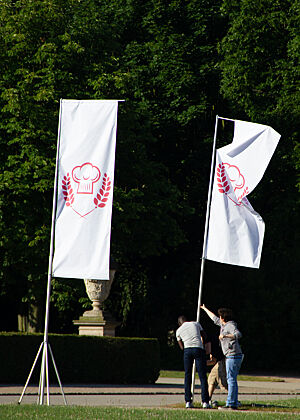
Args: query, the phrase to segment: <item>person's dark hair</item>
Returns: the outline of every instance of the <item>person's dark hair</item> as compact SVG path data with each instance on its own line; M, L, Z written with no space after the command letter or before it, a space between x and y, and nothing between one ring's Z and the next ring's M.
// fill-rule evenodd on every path
M185 321L186 323L187 319L185 315L182 315L178 317L178 325L181 326Z
M227 322L233 320L233 311L231 309L227 308L219 308L218 311L218 315L222 317L226 323Z

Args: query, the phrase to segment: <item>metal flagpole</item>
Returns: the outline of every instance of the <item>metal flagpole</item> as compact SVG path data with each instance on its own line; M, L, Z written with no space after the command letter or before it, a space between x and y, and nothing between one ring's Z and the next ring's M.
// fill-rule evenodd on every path
M55 216L56 211L57 195L58 164L59 158L60 137L61 127L62 99L60 101L60 108L58 132L56 163L53 198L52 219L51 227L50 250L49 254L48 275L47 289L46 306L45 318L44 337L43 343L41 345L27 380L21 396L18 403L20 404L24 395L32 374L41 350L43 349L42 354L42 361L41 366L39 387L38 402L42 406L44 399L45 379L47 384L47 404L50 405L49 384L48 355L48 348L49 344L48 341L49 319L50 300L51 288L52 270L54 247ZM65 404L67 404L61 383L52 352L49 346L52 360Z
M48 276L47 288L46 307L45 319L44 340L41 344L28 377L22 393L18 403L20 404L22 400L40 354L42 351L42 358L40 376L38 396L38 404L43 405L44 397L45 381L46 382L47 394L47 404L50 405L49 384L48 355L48 346L54 367L54 368L60 388L65 404L67 404L61 382L50 345L48 342L49 317L51 286L53 262L54 246L55 216L56 218L57 190L58 175L59 151L60 146L61 124L62 100L60 100L60 109L58 131L56 162L53 199L52 218L51 230L50 249L49 255ZM125 102L125 100L116 100L119 102Z
M215 156L216 146L217 132L218 120L220 117L216 114L214 137L213 142L213 146L211 164L210 177L208 193L207 204L205 225L204 234L203 247L201 263L200 276L199 288L198 297L197 316L196 321L199 322L200 320L200 309L202 293L203 282L204 272L205 259L207 240L210 211L212 192L212 188L213 180L215 165ZM194 399L195 377L195 361L193 365L192 378L192 400Z
M217 118L222 120L235 122L236 120L235 119L231 119L222 117L219 117Z
M60 113L59 118L58 139L57 144L56 165L54 185L53 199L52 218L51 230L50 249L49 255L48 276L47 290L46 305L45 320L44 337L44 348L41 368L41 372L39 392L39 404L42 406L44 399L45 378L47 385L47 404L50 405L49 386L49 381L48 358L48 339L49 321L50 299L51 291L52 269L53 264L54 244L55 218L56 213L57 195L58 170L59 162L60 137L61 129L61 122L62 102L60 99ZM61 382L57 370L56 371L58 381L61 385ZM66 403L63 390L61 386L60 386L64 399L65 403ZM52 356L54 361L53 354Z

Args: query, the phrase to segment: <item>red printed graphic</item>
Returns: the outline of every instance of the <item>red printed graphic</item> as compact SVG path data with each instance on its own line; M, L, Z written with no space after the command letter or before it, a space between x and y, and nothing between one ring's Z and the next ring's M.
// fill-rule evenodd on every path
M100 171L98 167L92 165L91 163L87 162L80 166L74 167L72 171L72 177L74 181L78 184L77 194L93 194L93 184L97 182L101 175Z
M231 183L234 187L234 191L235 191L244 187L245 183L245 181L244 177L237 166L228 164L229 163L225 163L223 164L226 170L226 172L229 178Z
M248 187L244 188L245 184L245 179L240 170L237 166L226 163L222 163L218 165L216 172L217 182L218 189L220 193L227 195L227 197L237 205L239 206L242 205L241 201L249 192ZM228 194L230 191L230 187L232 187L234 192L240 189L240 190L244 189L241 194L238 198L238 202L232 199Z
M68 175L63 177L62 184L63 196L66 203L66 206L69 206L73 204L74 202L74 195L73 190L71 186L70 177L69 173L66 174Z
M110 193L112 187L110 177L105 173L102 179L102 183L95 197L93 193L94 185L100 180L101 174L99 168L88 162L79 166L75 166L72 171L72 179L69 172L63 177L61 186L65 205L81 217L84 218L98 208L103 208L106 206ZM75 187L75 182L77 185L77 190Z
M96 198L94 198L94 205L95 203L96 207L100 207L100 208L105 206L108 199L110 188L111 190L111 183L110 179L105 172L102 183L102 186L98 193Z
M219 166L217 169L217 178L219 190L219 192L223 193L227 193L229 191L230 187L227 180L225 173L225 168L224 164L219 164Z

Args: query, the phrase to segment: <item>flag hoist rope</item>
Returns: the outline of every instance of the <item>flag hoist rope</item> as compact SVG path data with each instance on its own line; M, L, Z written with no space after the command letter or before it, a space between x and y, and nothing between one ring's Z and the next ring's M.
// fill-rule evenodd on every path
M212 192L212 188L213 180L215 165L216 145L217 133L218 119L225 119L216 115L214 136L213 143L212 155L211 164L210 177L208 193L207 204L205 225L204 234L203 247L201 263L200 276L199 288L198 297L197 316L196 321L199 322L200 320L200 309L202 293L204 270L206 250L208 231L210 211ZM192 378L192 390L191 388L192 396L192 400L194 400L195 378L195 361L193 365Z

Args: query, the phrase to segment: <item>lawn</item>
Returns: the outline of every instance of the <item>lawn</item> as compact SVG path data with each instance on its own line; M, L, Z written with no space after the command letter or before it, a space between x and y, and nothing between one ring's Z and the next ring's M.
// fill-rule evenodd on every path
M238 375L238 380L241 381L254 381L275 382L284 382L284 379L277 378L273 377L258 376L244 375ZM184 378L184 371L179 371L161 370L160 373L160 377L179 378Z
M257 403L253 406L250 402L245 404L242 409L235 412L223 412L216 410L205 410L197 409L187 410L183 408L158 409L128 408L102 407L55 406L17 405L0 405L0 419L4 420L8 419L13 420L17 419L24 420L44 419L67 420L146 420L150 419L165 420L220 420L243 419L252 420L256 419L260 420L287 419L300 419L300 400L296 399Z

